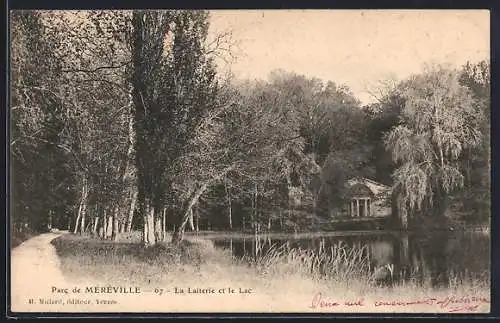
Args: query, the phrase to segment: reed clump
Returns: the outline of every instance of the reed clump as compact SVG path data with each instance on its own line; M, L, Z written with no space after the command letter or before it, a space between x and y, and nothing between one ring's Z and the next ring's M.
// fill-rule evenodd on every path
M317 280L348 281L364 278L370 275L371 270L368 255L368 251L366 246L359 248L351 248L345 243L341 241L336 244L326 249L322 244L318 250L297 247L292 249L286 245L279 246L273 245L259 256L255 257L247 257L244 259L254 267L260 275L299 275L309 277Z

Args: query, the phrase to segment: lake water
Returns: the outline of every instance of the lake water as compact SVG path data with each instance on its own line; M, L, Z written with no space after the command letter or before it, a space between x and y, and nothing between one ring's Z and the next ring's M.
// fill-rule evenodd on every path
M362 248L370 267L374 269L387 264L394 264L394 272L399 273L398 279L405 280L411 279L420 283L429 282L435 287L446 285L450 280L471 281L479 280L490 282L490 249L491 239L488 233L469 231L454 232L446 231L440 231L424 234L412 234L397 232L357 232L314 235L266 235L225 238L213 238L215 246L220 248L229 249L234 257L241 258L252 258L261 257L271 248L280 247L310 249L319 252L322 247L328 249L336 245L342 244L347 248Z

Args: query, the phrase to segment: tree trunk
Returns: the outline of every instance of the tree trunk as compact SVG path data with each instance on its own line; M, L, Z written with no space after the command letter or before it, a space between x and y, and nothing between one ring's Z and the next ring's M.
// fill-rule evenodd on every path
M172 244L179 244L182 240L184 236L185 227L187 223L192 215L192 210L193 206L197 203L200 197L205 191L208 187L212 181L207 181L196 191L195 191L190 200L187 206L183 215L180 219L179 225L177 225L172 238Z
M153 245L155 242L155 238L154 217L154 208L150 203L149 201L146 201L146 206L144 216L144 244L147 246Z
M99 217L97 215L94 219L94 225L92 230L92 234L95 236L97 234L97 230L99 221Z
M83 203L81 219L81 224L80 228L81 234L84 234L85 232L86 226L85 228L86 212L87 208L86 204L86 200L84 200Z
M400 198L398 198L398 212L401 224L401 226L403 230L407 230L408 228L408 211L406 205L402 202Z
M184 236L185 227L189 219L190 213L195 204L197 204L200 197L206 190L212 182L216 181L225 176L228 172L232 170L234 166L230 166L225 169L218 175L202 184L201 187L196 190L189 201L184 213L182 217L179 218L179 224L174 231L172 238L172 242L174 245L179 244L182 240Z
M84 221L82 218L82 215L86 197L86 182L85 177L83 180L81 198L80 203L78 211L74 229L73 233L75 234L77 233L79 228L81 229L82 227L80 220Z
M118 230L119 223L118 219L115 217L113 217L112 232L111 239L112 241L116 241L117 240L118 232L119 228Z
M83 185L82 207L81 227L82 235L85 231L85 223L88 206L87 207L89 189L87 179L84 177Z
M199 217L199 212L198 208L195 208L195 220L196 218L195 231L198 232L199 232L199 221L200 215Z
M229 227L232 231L233 226L232 223L232 202L231 198L230 189L227 184L227 180L225 184L225 186L227 199L228 203L228 207Z
M92 221L89 221L86 226L85 230L83 231L88 232L89 232L90 227L94 225L93 224Z
M158 214L159 212L159 208L156 208L157 212L153 215L154 217L154 235L155 243L159 243L163 241L163 234L162 215Z
M84 234L85 230L85 214L86 213L82 212L82 215L80 223L80 233L83 234Z
M47 226L48 230L51 230L52 228L52 223L53 211L51 211L53 210L49 211L48 223Z
M164 207L162 213L162 227L163 225L162 240L165 241L166 239L166 235L167 225L166 221L167 219L166 212L167 214L167 209L168 208Z
M176 226L175 230L172 237L172 243L175 245L177 245L183 240L184 236L185 227L189 219L189 213L188 215L183 217L184 220L179 224L181 225Z
M101 223L102 223L99 230L100 237L101 239L105 239L106 237L107 219L107 212L106 208L104 208L103 213L103 215Z
M113 221L114 217L112 214L108 216L107 225L105 232L105 238L107 239L111 237L112 237L113 225Z
M195 231L194 222L194 215L193 208L191 208L189 217L189 221L190 227L192 231Z
M228 208L229 214L229 227L232 231L233 228L232 219L232 204L230 196L229 198L229 204Z
M111 239L112 241L116 241L118 233L118 219L119 207L117 206L116 205L112 221L112 226Z
M125 169L123 173L122 182L125 188L129 190L130 202L130 207L128 217L124 220L120 221L120 233L123 233L126 229L127 233L131 231L132 222L136 203L138 194L137 189L133 184L131 184L133 176L134 160L134 148L136 141L135 141L134 118L132 114L129 114L128 136L129 142L127 153ZM133 98L131 94L129 94L129 106L133 107L134 103ZM133 182L136 184L138 182Z
M148 223L147 221L148 227L148 236L149 234L148 241L150 241L152 245L153 244L155 243L155 232L154 217L155 209L152 205L148 214Z
M122 221L120 221L119 224L119 230L118 230L120 234L124 233L125 231L125 223Z
M75 223L75 224L74 228L73 233L76 234L78 230L80 218L81 218L81 210L79 210L77 216ZM81 206L80 207L81 209Z
M133 218L135 211L136 202L137 202L138 193L136 190L132 195L131 203L130 204L129 215L128 215L126 231L129 232L131 231L132 226Z
M258 200L258 187L256 182L254 185L254 191L252 205L252 227L254 230L254 232L257 228L258 216L258 204L257 206Z
M148 239L149 235L148 234L148 227L147 223L148 219L147 213L148 215L148 210L145 211L147 212L143 214L143 244L147 246L151 244L151 243Z

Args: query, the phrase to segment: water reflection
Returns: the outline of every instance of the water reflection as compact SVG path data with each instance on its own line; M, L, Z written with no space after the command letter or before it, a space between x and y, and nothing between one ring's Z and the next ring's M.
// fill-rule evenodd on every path
M397 233L387 234L361 235L354 234L346 236L323 236L305 237L287 236L274 237L270 235L258 235L249 237L214 239L214 243L218 247L230 249L233 256L238 258L249 257L256 259L264 255L272 247L279 247L309 249L317 251L326 250L340 243L344 243L350 248L367 250L366 256L371 269L388 264L394 264L395 279L403 281L411 281L421 284L427 284L436 288L447 286L452 279L457 283L464 282L473 282L474 280L489 281L490 273L490 239L489 235L473 232L440 232L423 235Z

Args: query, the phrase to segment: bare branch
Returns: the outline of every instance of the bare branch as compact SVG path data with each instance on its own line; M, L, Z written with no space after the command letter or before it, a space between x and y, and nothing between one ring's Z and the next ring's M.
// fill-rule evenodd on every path
M130 64L131 62L132 61L127 61L118 65L104 66L96 67L98 68L88 70L84 69L72 69L62 70L62 72L67 73L94 73L100 70L107 69L118 69L126 66Z

